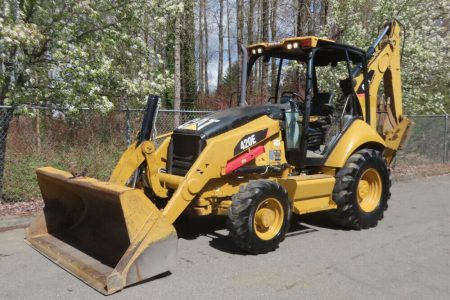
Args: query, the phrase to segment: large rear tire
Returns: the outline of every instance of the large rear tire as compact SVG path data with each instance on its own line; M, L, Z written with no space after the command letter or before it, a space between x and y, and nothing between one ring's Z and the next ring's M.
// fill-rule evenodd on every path
M270 180L255 180L249 182L245 187L241 187L239 193L235 194L232 199L232 204L228 211L228 219L227 226L230 233L230 237L237 246L246 251L255 254L260 254L269 252L275 250L284 239L285 235L288 230L292 212L291 206L286 192L282 186Z
M388 201L391 195L390 190L391 183L389 167L379 151L371 149L363 149L358 151L350 157L343 168L339 170L336 176L336 184L333 193L333 198L337 205L337 209L329 212L332 218L337 224L345 227L358 230L365 229L377 226L379 220L383 218L384 212L388 207Z

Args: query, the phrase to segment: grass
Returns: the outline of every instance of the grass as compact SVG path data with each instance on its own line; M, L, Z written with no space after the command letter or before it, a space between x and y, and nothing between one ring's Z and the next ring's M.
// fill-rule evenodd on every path
M108 145L97 144L83 147L72 147L66 146L55 149L44 149L39 152L33 152L25 156L12 153L7 154L4 175L4 193L3 200L8 202L25 201L35 198L40 198L40 191L37 183L35 171L38 167L51 166L60 169L79 173L87 168L87 176L94 177L100 180L108 180L111 173L123 150L124 149Z

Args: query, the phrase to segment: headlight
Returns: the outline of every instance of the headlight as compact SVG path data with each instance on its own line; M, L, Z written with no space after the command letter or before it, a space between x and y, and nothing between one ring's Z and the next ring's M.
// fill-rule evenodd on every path
M257 52L256 49L252 49L252 54L255 55L256 55Z
M263 52L263 48L258 48L257 50L258 54L262 54Z
M290 43L287 44L287 49L290 50L293 48L293 45Z

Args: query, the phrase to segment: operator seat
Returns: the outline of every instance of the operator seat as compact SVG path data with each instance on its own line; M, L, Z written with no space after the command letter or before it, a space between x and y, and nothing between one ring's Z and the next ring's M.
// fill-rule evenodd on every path
M345 125L349 124L350 121L354 119L355 114L360 115L362 115L361 107L357 104L359 104L357 98L354 87L356 83L349 78L344 78L346 79L340 80L339 84L343 92L343 99L347 99L349 96L349 104L344 109L346 110L342 112L342 118L341 122L343 127L345 127ZM353 110L355 106L351 103L356 103L356 110L358 111L353 111Z
M313 99L311 103L311 111L310 115L313 116L328 116L332 114L333 112L333 102L334 94L332 93L318 93Z
M319 93L313 97L311 104L311 108L310 115L317 118L314 120L310 119L310 125L308 133L308 150L316 151L319 150L321 145L325 144L325 134L328 129L329 125L331 121L330 117L333 113L333 103L334 93Z

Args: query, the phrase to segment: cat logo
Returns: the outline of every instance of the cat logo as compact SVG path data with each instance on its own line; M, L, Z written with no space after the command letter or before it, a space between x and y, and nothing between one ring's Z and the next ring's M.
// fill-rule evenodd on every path
M183 124L176 129L180 129L187 130L197 131L202 129L210 125L215 123L220 122L220 120L207 118L197 118Z

